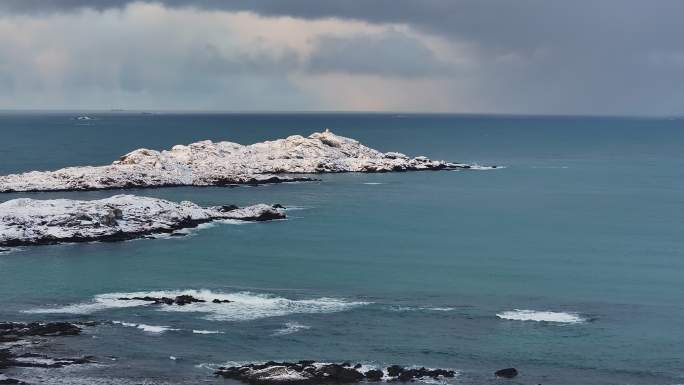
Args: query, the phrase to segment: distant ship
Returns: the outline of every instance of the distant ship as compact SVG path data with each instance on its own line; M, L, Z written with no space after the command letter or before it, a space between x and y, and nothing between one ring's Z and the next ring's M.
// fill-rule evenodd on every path
M76 117L76 120L92 120L92 118L88 116L80 116Z

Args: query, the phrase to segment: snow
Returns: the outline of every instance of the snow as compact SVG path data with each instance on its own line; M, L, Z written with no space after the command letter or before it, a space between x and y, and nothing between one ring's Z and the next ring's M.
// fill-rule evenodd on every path
M65 199L39 200L24 198L16 199L0 203L0 246L11 246L106 240L122 240L136 238L152 234L169 233L179 229L193 227L201 223L224 219L243 220L263 220L285 218L284 210L261 204L235 209L219 207L201 207L191 202L185 201L178 203L156 198L127 195L117 195L106 199L86 201Z
M185 145L175 145L170 150L160 151L145 149L137 149L123 156L109 165L99 166L70 167L54 171L38 171L0 176L0 192L86 190L141 187L179 186L187 185L204 186L276 182L297 180L281 174L308 174L328 172L377 172L419 170L468 169L470 165L431 160L423 156L412 158L397 152L383 153L365 146L354 139L343 137L326 130L306 137L295 135L282 139L246 145L229 142L214 142L207 140Z

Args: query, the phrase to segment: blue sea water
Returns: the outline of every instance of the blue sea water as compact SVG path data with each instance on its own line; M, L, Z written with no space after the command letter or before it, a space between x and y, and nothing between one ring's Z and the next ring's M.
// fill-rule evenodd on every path
M109 320L80 336L61 339L54 349L65 354L93 354L100 365L51 371L27 370L16 375L36 383L68 383L233 384L212 376L212 369L223 363L307 359L452 368L460 372L452 384L673 384L684 383L684 193L684 120L677 119L389 114L191 114L90 113L92 120L75 120L80 113L4 113L0 115L0 174L92 164L105 164L138 147L164 149L176 144L208 139L248 143L329 129L378 149L447 160L507 166L494 171L321 175L319 182L232 188L172 188L125 191L174 200L190 200L203 205L277 203L290 207L288 220L253 224L219 224L191 232L187 237L123 242L29 247L0 255L0 320ZM117 293L196 291L200 295L233 299L233 304L190 306L171 312L148 307L113 307ZM94 192L1 194L0 202L19 197L96 199L121 192ZM521 373L515 380L495 379L493 371L514 365Z

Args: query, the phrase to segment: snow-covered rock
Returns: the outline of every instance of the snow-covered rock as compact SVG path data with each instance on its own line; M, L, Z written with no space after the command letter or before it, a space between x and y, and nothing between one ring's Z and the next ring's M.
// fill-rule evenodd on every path
M71 167L53 171L40 172L36 171L19 174L0 176L0 192L80 190L90 190L119 188L175 186L193 185L198 186L219 186L237 184L275 183L311 179L284 176L276 174L307 174L327 172L375 172L454 169L471 169L470 165L431 160L423 156L412 158L397 152L383 153L365 146L353 139L339 136L327 130L307 137L295 135L282 139L246 145L229 142L202 141L186 145L176 145L170 150L160 151L145 149L137 149L125 155L110 165L100 166Z
M106 199L87 201L63 199L45 200L37 200L24 198L11 200L0 204L0 246L10 247L14 246L74 242L101 241L116 241L132 239L154 234L171 233L179 229L196 227L200 224L216 220L229 219L248 221L258 221L285 218L284 210L264 204L260 204L241 208L233 206L201 207L191 202L186 201L178 203L155 198L126 195L117 195Z

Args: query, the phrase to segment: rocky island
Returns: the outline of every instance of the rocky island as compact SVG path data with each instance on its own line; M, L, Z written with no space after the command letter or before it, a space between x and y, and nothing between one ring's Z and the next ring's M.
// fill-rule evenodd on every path
M200 224L218 220L262 221L285 218L284 209L279 205L259 204L242 208L233 205L209 207L201 207L191 202L186 201L178 203L161 199L128 195L117 195L106 199L86 201L65 199L39 200L24 198L7 201L0 204L0 247L96 241L119 241L139 238L156 234L169 234L181 229L196 227Z
M0 192L59 191L68 191L129 188L184 186L217 186L272 183L313 180L306 177L288 176L282 174L311 174L329 172L378 172L469 169L483 169L479 166L435 160L422 156L412 158L397 152L381 152L363 145L356 140L337 135L328 130L306 136L295 135L282 139L246 145L229 142L202 141L186 145L174 145L171 150L159 151L147 149L137 149L106 166L69 167L54 171L38 171L0 176Z

